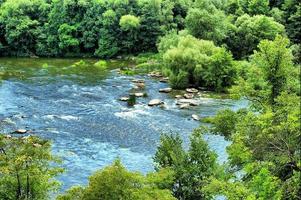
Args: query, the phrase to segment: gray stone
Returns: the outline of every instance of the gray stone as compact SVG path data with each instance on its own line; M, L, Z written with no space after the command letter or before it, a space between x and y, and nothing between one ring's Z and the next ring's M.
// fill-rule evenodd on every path
M121 101L128 101L129 99L129 97L122 97L118 99Z
M191 93L198 93L198 90L194 88L188 88L187 87L186 92Z
M200 119L198 115L194 114L192 116L193 121L194 120L199 121Z
M194 94L189 93L188 95L187 93L183 95L185 97L183 98L189 99L193 99L194 98Z
M26 129L19 129L14 132L17 134L24 134L28 132Z
M164 93L168 93L172 92L172 88L162 88L164 89L159 89L159 92Z
M159 99L155 99L151 100L148 104L150 106L155 106L163 104L163 101Z

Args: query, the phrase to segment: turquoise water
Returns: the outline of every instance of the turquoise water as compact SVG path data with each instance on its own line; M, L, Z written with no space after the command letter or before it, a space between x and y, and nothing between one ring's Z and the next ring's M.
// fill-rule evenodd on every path
M186 147L189 142L189 136L193 129L198 127L199 123L191 119L191 114L197 114L201 116L212 116L220 109L229 107L235 109L246 106L245 102L222 99L201 98L201 105L189 110L179 110L175 104L174 98L167 94L162 94L157 91L169 85L145 76L126 76L118 74L117 68L131 64L126 62L114 61L110 62L108 70L100 70L91 65L97 60L85 60L88 65L80 67L71 67L79 59L26 59L0 58L0 76L3 80L0 84L0 124L1 132L8 133L21 128L32 130L34 134L53 141L53 152L63 158L63 166L68 170L58 178L63 184L63 190L75 185L82 185L87 183L89 175L98 169L112 163L115 158L120 158L126 167L130 170L146 173L153 170L153 164L152 160L161 132L179 133L182 137ZM137 105L130 108L125 103L118 100L119 97L128 95L134 85L131 80L135 78L145 78L148 97L137 99ZM211 135L204 136L212 149L218 154L219 162L224 162L227 158L225 148L229 144L223 137ZM148 101L155 98L164 99L167 108L151 107L147 106Z

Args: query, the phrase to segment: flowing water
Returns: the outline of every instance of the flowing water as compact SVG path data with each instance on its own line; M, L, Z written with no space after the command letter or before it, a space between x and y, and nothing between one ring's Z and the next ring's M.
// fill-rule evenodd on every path
M189 136L194 128L198 127L199 123L191 119L191 114L197 114L201 116L213 116L218 110L229 107L235 109L246 106L246 102L221 99L202 98L202 105L189 110L179 110L175 104L175 100L168 94L160 94L157 90L169 86L165 83L161 83L146 76L127 76L118 74L116 69L130 63L111 61L108 70L104 71L91 66L96 60L85 60L88 66L80 67L71 67L79 59L30 59L0 58L0 112L0 133L10 133L21 128L32 130L34 134L53 141L53 152L63 158L63 166L68 170L58 178L63 184L63 190L75 185L82 185L87 183L89 175L96 170L110 164L118 157L129 170L138 171L145 173L153 170L153 164L152 160L161 132L179 133L182 137L186 148L189 142ZM134 85L131 81L134 78L145 78L148 97L137 99L137 105L129 108L126 103L118 100L119 97L128 95ZM210 147L217 153L219 162L224 162L227 158L225 148L229 144L223 137L206 134L205 138L208 142ZM151 107L147 106L148 101L155 98L164 99L167 108Z

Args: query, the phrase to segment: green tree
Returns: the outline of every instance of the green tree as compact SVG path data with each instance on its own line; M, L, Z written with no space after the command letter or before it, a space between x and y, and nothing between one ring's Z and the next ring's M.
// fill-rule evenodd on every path
M216 158L215 154L210 151L207 143L203 140L202 136L201 131L196 130L192 135L190 140L191 144L188 151L183 150L182 141L178 135L162 135L158 149L154 157L154 160L157 165L157 169L171 168L175 174L175 179L171 188L170 189L178 199L206 199L209 194L203 192L202 189L206 184L207 179L212 175L215 169L215 162Z
M257 15L252 17L246 14L237 19L235 23L236 27L234 31L235 32L233 38L232 38L226 42L231 51L233 52L235 57L239 58L243 58L248 56L253 53L260 41L265 39L272 40L277 36L277 34L284 35L284 26L276 22L275 22L273 18L262 15Z
M84 188L75 187L70 189L66 194L61 195L56 199L61 200L94 200L98 199L111 200L117 200L121 199L128 200L149 200L153 199L164 200L175 200L170 191L166 189L161 188L164 183L168 184L173 178L172 172L168 170L162 171L156 173L150 174L146 177L138 173L130 172L124 168L119 160L116 160L112 165L105 168L96 172L90 177L88 186Z
M291 75L294 70L294 67L292 62L293 58L291 52L287 47L289 43L288 39L284 38L278 35L274 41L264 40L259 44L259 52L256 51L252 59L252 66L250 69L246 80L241 78L238 83L239 87L234 87L233 91L238 90L238 94L239 93L255 103L261 107L267 104L272 106L275 105L276 99L283 91L291 91L295 92L299 89L292 87L289 83L294 79L298 78Z
M38 199L45 200L49 198L49 193L57 190L59 185L54 178L57 175L62 172L62 169L56 167L59 160L51 154L51 147L50 142L31 136L20 138L2 135L0 138L0 198L10 200L20 199L29 200Z
M208 40L212 40L216 43L220 43L226 37L228 25L229 23L226 16L223 11L216 8L212 2L208 1L196 1L193 8L189 9L186 19L185 18L186 23L186 27L190 32L194 36L201 39Z
M77 29L76 26L71 26L65 23L61 25L60 26L58 30L59 38L59 47L62 53L74 52L79 51L79 41L76 37L76 33Z
M2 29L0 34L2 46L6 49L3 53L9 55L24 56L28 56L35 55L37 39L40 33L40 29L42 25L46 22L47 18L47 13L49 6L44 0L35 0L31 1L27 0L8 0L3 3L0 8L0 25Z
M159 49L163 54L163 61L165 65L170 71L170 81L172 86L176 88L184 88L188 86L188 84L205 87L211 90L222 91L233 84L236 76L236 69L234 68L232 55L224 48L216 47L213 42L204 40L199 40L192 36L185 33L182 33L176 36L173 32L171 36L167 36L161 39L159 46ZM165 49L166 53L163 53Z

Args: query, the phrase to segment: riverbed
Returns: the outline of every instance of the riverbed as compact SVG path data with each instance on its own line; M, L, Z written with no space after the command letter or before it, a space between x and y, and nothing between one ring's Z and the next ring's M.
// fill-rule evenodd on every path
M32 130L32 134L51 140L53 144L53 153L62 158L66 172L58 178L63 184L62 191L74 185L82 185L87 184L88 176L95 171L112 163L116 158L120 158L125 166L130 170L145 173L153 171L152 157L158 144L161 133L179 133L183 139L186 147L189 143L189 134L201 124L191 118L192 114L196 114L202 117L214 115L218 110L225 108L237 109L247 106L245 102L226 99L201 98L201 105L187 110L180 110L175 103L175 99L169 94L158 93L158 89L168 87L168 83L162 83L145 75L128 76L119 74L117 69L129 63L121 61L111 61L107 70L96 69L93 64L97 60L90 59L84 60L89 66L81 67L71 66L80 59L32 59L0 58L0 101L0 132L8 134L18 129ZM120 97L128 95L133 87L132 79L145 79L147 97L137 98L137 104L133 107L128 107L126 102L118 101ZM219 162L224 162L227 158L225 148L230 143L220 136L206 135L205 138L208 142L211 149L217 153ZM155 97L165 101L165 108L155 107L150 107L146 104Z

